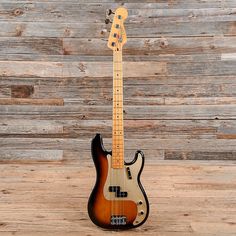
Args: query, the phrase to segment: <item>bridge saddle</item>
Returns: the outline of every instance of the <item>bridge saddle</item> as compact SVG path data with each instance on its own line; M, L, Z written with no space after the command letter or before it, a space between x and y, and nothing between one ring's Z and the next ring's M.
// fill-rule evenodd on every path
M126 225L126 217L125 216L113 215L111 217L111 225Z

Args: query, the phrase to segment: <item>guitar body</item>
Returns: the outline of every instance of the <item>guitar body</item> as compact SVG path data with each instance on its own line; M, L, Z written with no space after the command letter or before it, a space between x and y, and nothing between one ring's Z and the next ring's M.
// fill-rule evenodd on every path
M139 226L145 222L149 213L149 205L147 197L143 188L140 182L140 177L144 164L144 154L140 151L136 152L134 160L129 163L125 163L123 168L116 169L111 167L111 161L112 153L105 150L102 141L100 134L97 134L93 140L91 147L93 160L96 168L97 176L96 183L90 196L88 203L88 212L90 217L94 224L103 228L110 229L127 229Z

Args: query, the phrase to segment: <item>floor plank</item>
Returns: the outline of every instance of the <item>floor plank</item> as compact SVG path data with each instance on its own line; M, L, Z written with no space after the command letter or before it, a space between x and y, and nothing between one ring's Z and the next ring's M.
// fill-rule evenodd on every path
M236 229L236 167L235 162L231 161L226 162L222 161L159 161L146 164L142 177L143 183L149 198L151 207L150 216L146 224L139 228L128 232L119 233L123 235L163 235L167 236L204 235L235 235ZM46 235L93 235L110 235L111 233L98 228L92 224L87 215L87 200L95 180L95 171L91 161L84 163L80 161L69 164L64 163L34 164L0 164L0 235L33 235L37 236Z

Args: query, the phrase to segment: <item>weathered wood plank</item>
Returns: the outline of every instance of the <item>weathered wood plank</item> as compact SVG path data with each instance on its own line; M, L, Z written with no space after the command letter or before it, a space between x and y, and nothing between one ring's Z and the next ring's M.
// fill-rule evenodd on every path
M0 54L0 60L3 61L45 61L45 58L49 62L66 62L91 61L95 62L106 61L112 61L112 51L110 56L95 56L81 55L83 56L77 55L57 55L31 54L19 54L15 53L5 54ZM173 61L180 62L201 62L218 61L222 61L222 55L214 53L209 54L201 54L197 54L185 55L179 54L175 55L171 54L149 55L123 55L123 61L146 61L167 62ZM227 56L228 53L224 55Z
M100 76L98 77L111 76L112 74L112 62L103 62L99 63L93 62L36 62L4 61L0 61L0 76L20 76L29 77L33 76L46 77L69 77ZM141 74L144 76L149 76L161 74L166 74L166 63L162 62L149 62L149 67L146 66L146 63L142 62L128 62L123 66L126 71L126 76L133 77L138 76Z
M181 54L192 54L201 52L202 53L220 53L222 52L227 53L227 52L231 53L236 50L235 41L235 37L230 37L217 36L213 37L187 37L173 38L169 37L153 38L132 38L128 41L123 50L125 55L147 55L168 54L172 54L176 55ZM110 55L110 49L108 49L103 39L76 39L64 38L63 41L63 48L66 53L70 55ZM16 45L17 45L17 42L12 42ZM6 47L3 48L6 50Z
M183 0L179 0L167 2L164 0L159 0L157 3L157 0L147 0L141 3L137 0L133 0L121 1L117 2L116 0L80 0L79 2L76 0L61 0L59 3L58 0L31 0L30 2L26 0L18 0L20 1L12 0L2 0L5 6L9 6L12 4L25 4L25 6L29 8L29 10L35 6L42 5L43 2L47 7L50 2L52 8L56 6L55 1L58 5L59 8L61 5L66 6L70 3L73 7L77 6L78 10L87 10L85 9L94 10L99 9L103 7L109 7L113 6L116 8L121 5L122 5L129 9L185 9L183 8L190 9L215 8L231 7L235 7L235 3L234 0L223 0L225 1L213 0L207 1L189 0L187 3Z
M217 138L222 139L236 139L236 126L230 127L231 126L226 124L220 128L219 129L217 134Z
M63 126L60 122L59 120L58 122L47 120L20 120L15 120L1 119L0 124L0 133L3 134L10 134L14 135L21 134L34 134L43 135L58 134L63 133Z
M0 85L0 97L2 98L6 98L11 96L11 90L9 86L8 87L3 85Z
M219 62L199 63L181 63L183 64L172 62L174 63L167 63L167 73L170 75L187 75L191 76L192 74L205 75L230 75L235 74L233 67L234 68L235 68L236 62L232 61L223 61Z
M170 151L166 150L164 156L165 154L165 159L170 160L211 160L236 160L236 152L207 152L195 151L191 152L185 151Z
M61 150L55 149L57 150L37 149L14 149L16 150L8 149L0 149L0 164L16 163L27 164L31 163L50 162L55 162L55 163L59 162L65 164L74 164L82 162L88 164L86 163L91 163L91 151L89 150L81 151L83 150ZM146 163L153 163L153 161L164 160L164 150L156 150L152 151L146 150L145 149ZM132 161L138 148L134 149L135 148L127 148L125 151L125 160L128 162Z
M140 139L145 138L162 138L175 139L177 136L179 139L194 138L211 138L215 139L224 136L235 134L236 121L234 120L229 121L213 120L125 120L124 124L125 130L125 136L127 139L138 138ZM1 119L0 124L0 137L15 137L19 136L24 137L41 137L74 138L90 138L94 136L96 132L100 133L106 138L111 138L112 120L34 120L26 119L22 120L18 119ZM138 130L141 132L134 132Z
M127 97L129 98L124 99L124 105L156 105L210 105L236 104L236 98L234 97L189 97L185 98L171 97L139 97L131 98ZM105 100L97 100L87 99L83 100L74 98L65 98L64 101L65 106L76 105L110 105L111 101L110 96L104 96ZM1 100L0 98L0 102L1 104ZM6 104L4 105L8 105L10 104Z
M153 235L158 231L158 235L210 235L219 233L233 236L235 228L233 223L235 220L235 187L234 183L235 175L235 165L230 163L221 165L216 162L209 163L203 162L177 162L171 163L169 162L146 165L143 175L143 182L151 202L151 214L149 219L145 225L137 230L129 232L129 234L141 235L145 229L145 235ZM4 165L0 166L1 179L0 188L2 191L0 208L2 213L0 230L2 234L11 235L11 233L17 231L15 234L20 236L29 234L33 235L52 234L60 230L64 233L71 232L67 235L82 234L86 232L92 235L107 235L111 232L103 231L92 225L87 216L86 209L87 197L95 180L91 176L95 177L94 169L90 166L76 165L78 166L69 165L65 166L59 165L15 165ZM219 225L215 230L212 222ZM24 215L22 215L22 209L24 209Z
M234 92L235 83L226 82L222 85L216 81L215 85L205 83L205 80L201 86L199 85L202 83L190 85L188 84L188 77L185 84L182 77L178 84L168 85L162 84L160 77L152 84L147 83L145 86L141 84L138 86L134 84L128 85L135 82L127 79L124 91L125 96L124 105L172 105L206 105L235 104L236 98L234 97ZM83 79L79 80L75 83L69 80L64 80L60 82L56 81L38 80L38 81L29 79L26 83L37 84L40 82L43 85L34 85L35 90L32 99L18 98L10 98L9 89L9 85L1 86L0 89L0 96L1 94L0 103L2 105L45 105L62 106L65 104L66 106L77 105L112 105L112 95L110 90L112 88L111 79L102 80L98 78L93 80L97 85L97 92L94 94L94 88L90 87L90 81L85 82L83 86L77 85L81 80L82 84ZM13 83L18 84L22 80L19 79L15 80L11 80L7 83ZM64 86L67 83L72 83L73 84ZM46 82L49 86L43 86ZM218 97L208 97L212 95ZM170 82L174 79L171 77Z
M111 76L112 72L112 62L42 62L36 61L32 62L16 61L0 61L0 76L19 76L30 77L34 76L43 77L56 77L60 78L63 77L104 77ZM144 62L126 62L124 65L124 77L140 77L138 76L146 77L158 75L184 76L201 75L234 75L236 72L235 61L219 61L206 63L200 62L193 63L189 62L184 63L170 62L160 62L146 61Z
M1 150L0 155L0 163L15 162L27 163L32 162L39 161L43 162L54 161L61 161L63 158L63 151L61 150L26 150L22 151L18 150Z
M221 60L224 61L235 61L236 59L236 53L222 53L221 56Z
M33 236L31 235L38 236L44 236L45 234L45 232L41 232L29 231L27 229L27 233L26 231L14 231L2 232L2 235L5 236L10 236L14 235L19 236ZM61 236L67 235L68 236L78 236L79 233L84 233L82 232L77 232L79 231L73 232L69 232L62 229L60 231L48 232L47 231L47 236L52 236L56 234L56 235ZM168 236L189 236L189 231L188 233L184 232L168 232ZM97 229L95 232L97 236L109 235L109 232L107 231L102 231ZM135 231L135 235L141 236L144 234L141 232ZM162 236L163 234L163 232L156 233L155 231L156 236ZM200 234L191 233L191 236L197 236ZM153 234L152 232L149 234L149 232L146 232L146 235L152 235ZM207 236L211 236L211 234L204 233L206 234L203 235ZM90 232L90 235L96 235L92 233L95 233ZM128 235L126 234L124 233L124 235ZM230 235L229 233L228 235Z
M11 88L11 97L14 98L27 98L31 97L34 92L34 88L33 86L25 85L12 85Z
M146 138L148 139L126 139L126 146L131 149L136 149L140 148L144 150L148 149L153 150L154 146L158 150L171 150L200 151L214 151L212 152L221 151L219 152L228 151L236 151L236 140L230 139L215 139L170 139ZM81 150L81 149L90 151L90 147L91 139L73 139L68 138L64 139L60 138L36 138L32 139L26 138L0 138L1 148L8 149L13 149L11 148L20 149L32 149L32 145L36 149L45 149L54 150L58 149L63 150L71 150L73 146L77 150ZM111 146L111 139L104 138L104 143L105 147L109 150ZM91 136L91 138L95 135Z
M130 85L125 86L124 93L125 97L124 102L125 105L140 105L144 104L149 105L156 105L154 104L163 105L188 104L197 104L202 105L213 104L235 104L236 86L236 81L235 84L204 84L204 86L184 84L186 85L160 85L155 86L151 85L129 86ZM82 87L58 85L57 87L41 86L34 86L34 93L32 94L30 99L20 98L6 99L6 98L0 99L0 104L4 105L13 104L22 104L43 105L45 102L45 105L63 105L63 98L65 101L65 105L69 104L94 105L112 105L112 94L109 90L113 86L97 88L96 94L94 92L94 88L85 86ZM8 88L0 88L0 94L7 98L7 93Z
M42 21L73 22L104 22L105 17L104 13L110 9L114 10L121 4L117 3L83 4L76 2L42 2L38 1L33 3L31 2L13 1L11 2L4 2L0 7L1 12L0 17L0 21L13 21L17 20L24 21L31 21L32 18L37 22ZM146 3L124 3L123 5L128 8L129 14L128 22L133 22L145 21L155 18L155 19L182 21L213 20L217 21L217 19L231 20L235 19L234 13L236 8L228 8L231 6L227 4L227 8L222 9L213 4L211 8L208 8L202 4L200 9L197 9L197 4L191 8L182 9L178 7L178 2L174 8L171 7L172 4L168 4L166 9L159 3L154 3L150 4Z
M6 37L2 37L1 39L0 37L0 52L4 54L12 54L10 53L22 54L26 53L27 54L33 54L54 55L63 55L63 43L62 45L63 40L58 38L46 38L48 37L42 38L38 38L10 37L4 38Z
M126 106L124 111L125 115L124 116L126 120L133 119L141 120L146 119L153 120L174 119L227 119L231 120L236 118L236 105L181 105L177 106L173 105L167 105L165 106ZM10 106L6 105L0 107L0 118L11 118L26 119L24 118L33 119L37 118L42 119L63 119L67 120L76 119L83 119L81 120L93 119L98 120L111 119L111 106L66 106L48 106L50 107L24 105L20 106L14 105Z
M124 89L124 95L127 100L139 100L143 98L163 98L180 97L184 98L189 97L232 97L232 98L236 96L236 78L235 83L229 84L206 84L203 86L189 84L181 85L167 85L155 86L151 85L141 86L131 86L127 85ZM81 87L74 87L60 85L57 87L51 87L39 85L40 86L35 86L35 91L32 97L37 98L53 98L57 97L70 98L76 98L79 100L86 100L98 101L107 100L109 101L108 105L112 99L112 95L111 91L109 91L109 87L96 88L96 94L94 94L94 87L88 87L85 85ZM111 85L110 89L111 90L112 86Z
M80 151L72 150L68 150L62 151L62 150L30 149L17 149L13 150L9 149L1 149L0 159L0 163L18 163L25 164L33 162L54 162L63 161L63 163L68 163L74 164L82 162L85 163L91 163L91 155L90 150ZM232 160L236 161L236 151L223 151L219 150L199 151L189 151L173 150L153 149L151 150L147 149L143 149L146 159L146 163L152 163L158 160L212 160ZM125 160L129 162L133 160L136 151L139 147L134 148L126 148L125 153Z
M64 100L60 98L54 99L50 98L52 99L34 99L16 98L0 98L0 105L35 105L56 106L63 106L64 104Z
M203 53L231 53L236 52L235 37L214 36L216 37L181 37L173 38L169 37L153 38L132 38L129 40L124 48L124 55L146 55L169 54L177 55ZM27 54L48 55L75 55L98 56L111 55L111 51L107 46L106 42L102 39L90 38L86 39L82 38L66 38L62 39L58 38L43 38L13 37L0 37L0 52L4 54L23 54L27 52Z
M69 77L58 78L54 77L30 77L18 76L16 77L1 77L0 82L1 88L10 88L11 85L22 85L43 86L47 85L52 88L55 87L65 86L72 87L76 87L79 89L86 87L89 88L93 87L98 88L107 88L108 92L112 87L112 77L110 76L101 78L97 76L98 77L77 77L73 78ZM178 85L199 85L204 86L209 84L220 85L228 85L236 83L234 75L223 75L219 76L215 75L201 76L197 75L181 76L163 76L159 75L157 76L152 76L144 77L140 76L134 77L124 77L124 92L126 87L127 86L135 86L142 87L148 85L148 86L152 85L157 87L163 85L171 85L169 86Z
M4 20L1 24L1 28L0 37L47 37L62 37L69 38L73 37L84 38L107 38L108 34L107 32L110 28L110 24L100 23L67 23L45 22L5 22ZM157 27L155 22L132 23L126 24L127 35L131 38L134 37L140 37L147 38L145 37L176 36L213 36L217 35L234 36L236 35L236 30L235 21L220 21L216 22L215 21L211 22L189 22L172 22L170 25L169 22L159 22ZM155 31L150 29L155 28Z

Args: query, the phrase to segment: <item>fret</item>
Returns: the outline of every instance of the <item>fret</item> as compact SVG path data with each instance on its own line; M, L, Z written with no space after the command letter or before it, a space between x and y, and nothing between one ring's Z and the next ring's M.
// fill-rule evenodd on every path
M114 52L113 57L113 115L112 119L113 123L112 134L112 167L115 168L122 168L124 164L124 139L123 118L123 86L122 65L122 51L112 51Z

